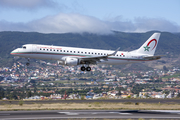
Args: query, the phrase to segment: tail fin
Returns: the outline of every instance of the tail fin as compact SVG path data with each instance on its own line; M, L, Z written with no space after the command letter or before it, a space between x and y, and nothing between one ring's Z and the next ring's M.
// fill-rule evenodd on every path
M159 39L160 35L160 33L155 33L140 47L137 51L137 53L144 54L152 55L153 56L155 52Z

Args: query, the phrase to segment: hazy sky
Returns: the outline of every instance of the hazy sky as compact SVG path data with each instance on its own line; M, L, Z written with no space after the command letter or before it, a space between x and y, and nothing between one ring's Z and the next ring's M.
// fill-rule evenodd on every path
M44 33L65 33L69 32L78 33L86 32L95 33L105 34L111 32L111 30L116 30L126 32L144 32L152 30L155 30L171 32L180 32L180 0L0 0L0 31L23 31L28 32L32 31Z

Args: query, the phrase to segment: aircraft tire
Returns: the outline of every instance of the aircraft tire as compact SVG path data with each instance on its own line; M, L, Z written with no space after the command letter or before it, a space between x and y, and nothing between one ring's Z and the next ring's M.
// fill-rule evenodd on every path
M91 71L91 67L87 67L86 70L87 71Z
M81 71L85 71L86 69L83 65L81 68Z

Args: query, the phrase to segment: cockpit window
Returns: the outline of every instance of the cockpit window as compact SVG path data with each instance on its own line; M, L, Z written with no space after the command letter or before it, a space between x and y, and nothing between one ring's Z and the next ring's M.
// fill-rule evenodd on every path
M21 47L24 49L26 49L26 46Z

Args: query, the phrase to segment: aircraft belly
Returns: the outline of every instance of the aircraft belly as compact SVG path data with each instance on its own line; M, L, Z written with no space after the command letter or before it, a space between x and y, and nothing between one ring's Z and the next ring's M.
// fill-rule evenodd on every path
M99 63L97 64L107 64L112 65L125 64L130 62L127 60L117 60L109 59L109 60L105 62Z
M32 58L37 59L41 59L54 60L59 60L65 55L61 55L49 54L40 54L36 53L33 53L29 54L18 54L18 56L26 58Z
M29 56L29 54L15 54L15 56L23 57L28 58Z
M51 55L45 54L31 54L30 53L29 58L41 59L45 59L52 60L52 59Z
M52 55L52 60L62 60L60 59L66 55Z

